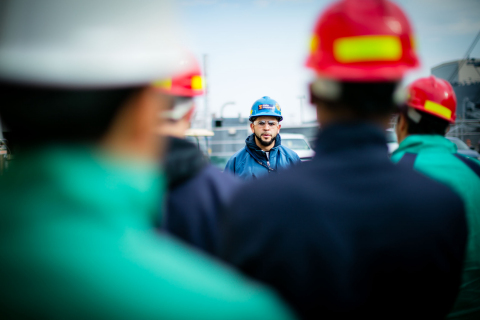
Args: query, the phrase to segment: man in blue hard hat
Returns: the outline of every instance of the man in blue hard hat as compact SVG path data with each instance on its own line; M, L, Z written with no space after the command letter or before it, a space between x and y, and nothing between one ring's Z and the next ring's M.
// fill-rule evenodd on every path
M299 157L295 152L288 148L281 145L281 138L279 134L281 126L280 123L283 119L280 106L276 101L265 95L264 97L256 101L252 106L249 119L252 133L246 140L246 146L233 155L226 164L225 170L232 173L237 176L246 180L257 178L265 174L278 171L300 161Z

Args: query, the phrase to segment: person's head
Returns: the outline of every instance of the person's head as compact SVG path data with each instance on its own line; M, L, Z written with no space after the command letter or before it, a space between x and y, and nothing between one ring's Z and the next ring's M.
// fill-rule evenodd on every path
M263 149L269 149L274 146L275 139L280 130L281 125L279 124L283 119L280 105L274 100L267 96L265 96L255 101L251 108L249 119L252 132L255 136L256 145Z
M151 88L139 86L110 89L65 89L40 87L7 83L0 83L0 95L7 103L0 105L0 112L3 121L9 128L9 142L13 143L15 150L39 148L52 144L87 144L96 145L119 156L134 155L139 158L151 159L158 157L158 144L152 133L155 127L159 125L160 120L156 116L168 106L168 99Z
M165 1L153 2L140 6L132 2L122 0L113 7L107 5L106 0L73 2L52 0L45 4L32 3L27 0L5 0L2 4L4 24L4 33L0 40L0 94L4 102L0 106L0 115L8 127L13 141L26 148L39 147L53 143L92 143L117 154L151 158L156 152L158 143L154 143L152 136L158 113L168 105L167 98L150 87L150 83L160 77L166 77L175 70L174 57L179 51L173 43L168 7ZM125 21L133 22L125 25Z
M190 126L191 121L193 117L195 106L194 97L204 94L203 80L198 62L192 54L178 62L185 71L182 72L170 78L160 80L153 83L153 87L158 91L163 93L169 97L169 108L160 116L167 120L167 121L158 127L157 131L160 135L169 136L173 136L179 138L184 138L185 132Z
M275 143L275 139L280 131L281 126L279 122L278 117L268 116L260 116L252 119L250 126L251 130L255 137L256 144L260 147L273 147Z
M407 18L398 6L387 0L341 0L332 4L320 17L316 25L311 43L311 51L306 65L315 71L317 77L310 85L311 102L316 105L319 122L324 126L330 123L347 120L363 120L387 123L390 115L397 104L395 92L406 71L419 65L413 46L413 33Z
M408 135L420 134L444 136L448 130L449 125L455 122L456 116L456 97L451 85L445 80L432 76L424 78L420 78L409 85L406 89L408 98L406 102L400 109L395 129L399 142L403 141Z

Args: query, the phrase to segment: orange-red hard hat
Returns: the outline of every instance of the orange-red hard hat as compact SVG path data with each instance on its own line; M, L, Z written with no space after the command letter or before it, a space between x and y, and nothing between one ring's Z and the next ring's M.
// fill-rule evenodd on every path
M453 88L448 81L431 76L425 78L421 78L410 84L407 88L407 92L408 96L407 101L407 105L418 110L438 117L449 121L450 123L454 123L456 118L456 97Z
M157 81L153 83L154 87L167 94L175 96L190 97L201 95L204 93L203 84L203 80L198 62L192 55L189 60L178 61L184 71L170 78Z
M370 82L375 81L393 81L400 80L407 70L417 67L419 63L415 51L413 31L407 18L401 9L391 1L385 0L340 0L333 4L323 12L316 24L310 47L310 54L307 60L307 66L315 70L319 76L344 81Z

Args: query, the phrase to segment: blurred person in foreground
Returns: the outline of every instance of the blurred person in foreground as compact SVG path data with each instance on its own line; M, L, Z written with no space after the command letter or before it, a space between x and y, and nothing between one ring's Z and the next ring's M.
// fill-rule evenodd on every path
M221 214L220 257L249 275L275 287L304 319L441 319L449 312L457 295L467 234L464 209L461 199L448 188L408 168L394 165L389 159L384 133L396 105L395 93L405 72L419 64L413 46L413 34L407 18L399 7L390 1L372 0L345 0L335 2L324 11L316 24L307 65L316 72L316 79L310 84L310 100L315 105L320 126L315 157L312 161L285 171L282 175L267 177L261 184L249 183L236 194L228 211Z
M110 1L89 0L72 2L54 0L38 2L17 0L2 2L2 36L0 40L0 95L4 100L0 107L1 119L6 122L18 147L15 162L0 182L0 270L0 318L86 319L291 319L290 313L269 289L249 281L175 241L156 233L153 224L164 179L157 171L162 142L154 131L159 125L159 114L167 108L169 99L149 85L155 79L168 77L178 56L170 37L173 31L168 22L169 13L166 1L147 2L117 1L113 7Z
M225 205L241 182L229 174L220 172L217 168L210 164L207 157L196 146L185 139L185 134L190 125L195 109L194 97L203 94L201 71L195 58L192 56L187 59L183 59L180 64L185 67L185 71L171 78L156 82L154 87L170 97L170 108L161 115L168 121L159 127L158 133L169 138L165 162L165 172L167 183L167 190L164 207L160 215L159 223L161 229L206 252L213 253L217 242L218 231L217 218L220 208Z
M430 77L418 79L407 87L408 100L401 108L396 127L396 131L400 147L392 154L392 160L402 165L410 167L451 187L463 200L466 210L469 235L464 266L464 270L460 292L453 309L449 315L448 319L480 319L480 161L457 153L456 145L444 137L450 125L455 122L456 114L456 98L452 86L445 80L430 76Z
M246 180L254 179L269 173L275 173L296 163L300 163L300 158L295 152L281 144L281 138L279 133L281 127L280 123L283 119L280 106L276 101L267 96L265 96L255 102L251 108L249 120L252 133L245 141L246 143L245 147L233 155L226 164L225 172L229 172L236 176Z

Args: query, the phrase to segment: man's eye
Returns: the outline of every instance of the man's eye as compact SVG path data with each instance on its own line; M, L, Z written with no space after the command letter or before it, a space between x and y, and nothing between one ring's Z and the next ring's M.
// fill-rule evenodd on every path
M258 124L262 126L265 125L266 122L264 121L260 121Z
M274 126L275 124L275 122L271 121L267 123L270 125L268 126Z

